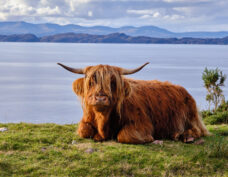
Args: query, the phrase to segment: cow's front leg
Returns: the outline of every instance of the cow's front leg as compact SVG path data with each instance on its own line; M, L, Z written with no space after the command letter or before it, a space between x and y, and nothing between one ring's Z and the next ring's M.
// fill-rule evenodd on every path
M87 122L81 121L79 125L78 132L79 136L83 138L93 138L95 134L95 132L96 132L94 127L89 123Z
M148 143L154 141L154 138L152 136L152 130L148 130L142 129L135 127L135 125L125 125L119 132L117 136L117 138L118 142L122 143L135 144L141 144Z
M104 137L100 137L102 136L98 133L96 134L95 134L94 138L93 136L94 141L98 141L101 142L105 140L105 138Z
M108 139L109 133L109 128L108 121L101 120L97 122L97 132L93 138L95 141L103 141Z

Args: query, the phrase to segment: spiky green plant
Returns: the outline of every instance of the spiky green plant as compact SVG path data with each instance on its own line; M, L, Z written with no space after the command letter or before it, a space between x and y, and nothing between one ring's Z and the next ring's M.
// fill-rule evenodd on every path
M202 75L202 78L204 82L204 86L207 90L206 100L209 102L209 112L211 108L211 103L215 104L214 105L214 111L216 111L219 105L225 101L225 98L223 94L223 90L220 88L223 86L226 79L226 75L219 69L218 68L214 69L209 69L206 67Z

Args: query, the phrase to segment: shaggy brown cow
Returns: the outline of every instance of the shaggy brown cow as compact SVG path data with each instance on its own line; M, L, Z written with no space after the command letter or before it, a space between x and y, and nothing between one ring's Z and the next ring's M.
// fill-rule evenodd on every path
M101 141L109 139L116 139L122 143L131 143L138 144L151 142L155 139L160 139L165 138L187 142L208 134L208 132L205 127L198 114L195 101L191 95L182 87L178 85L174 85L168 82L136 80L126 78L122 75L132 74L142 69L147 63L133 70L129 70L114 66L104 65L91 66L81 69L72 68L58 63L60 65L64 68L74 73L86 75L85 77L75 80L73 84L73 89L76 94L81 97L83 108L83 116L78 129L78 134L84 138L92 138L96 141Z

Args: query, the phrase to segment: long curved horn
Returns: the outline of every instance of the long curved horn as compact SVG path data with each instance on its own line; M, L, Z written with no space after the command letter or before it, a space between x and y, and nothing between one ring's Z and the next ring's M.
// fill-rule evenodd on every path
M139 71L145 66L150 63L148 62L139 67L135 69L126 69L122 68L122 72L121 73L122 75L126 75L133 74Z
M67 70L74 73L79 74L84 74L84 69L78 68L72 68L64 65L60 63L56 63L61 66Z

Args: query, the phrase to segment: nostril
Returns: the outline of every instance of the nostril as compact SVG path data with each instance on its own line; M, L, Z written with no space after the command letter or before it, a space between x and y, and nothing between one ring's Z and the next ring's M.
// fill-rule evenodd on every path
M106 96L96 96L96 98L95 96L96 100L101 101L105 101L107 99Z
M101 99L103 101L107 100L106 99L106 96L102 96Z

